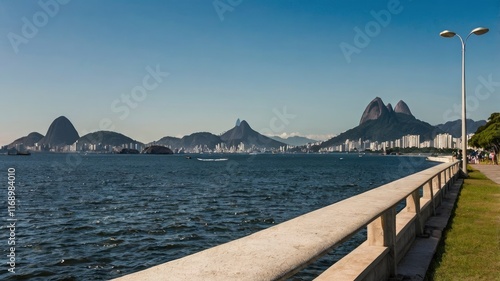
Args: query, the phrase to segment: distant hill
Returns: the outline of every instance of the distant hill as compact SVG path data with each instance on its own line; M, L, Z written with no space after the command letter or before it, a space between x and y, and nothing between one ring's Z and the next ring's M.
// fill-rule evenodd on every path
M154 142L154 144L168 147L172 149L180 148L180 138L166 136L157 141Z
M450 134L454 137L457 138L461 137L462 133L462 122L460 119L458 120L446 122L445 124L439 124L435 126L439 128L445 132ZM471 134L476 132L479 127L485 125L487 120L483 120L475 121L471 119L467 119L466 122L467 130L467 134Z
M253 130L244 119L240 124L234 127L219 137L228 147L233 146L237 146L242 142L247 148L254 146L258 148L278 148L285 145L284 143L274 140L259 133Z
M15 141L8 145L8 148L10 148L14 147L19 144L23 144L25 146L33 146L41 140L44 136L37 132L32 132L26 136L16 139Z
M214 149L216 145L223 142L220 137L211 133L205 132L198 132L181 138L169 137L165 137L155 142L155 144L160 145L168 147L172 149L178 149L182 148L190 150L198 146L205 146L210 149Z
M269 138L271 138L275 140L289 145L296 146L302 146L310 143L314 143L318 141L317 140L313 140L305 137L297 136L290 137L286 138L282 138L278 136L273 136Z
M278 148L285 145L285 143L274 140L259 133L253 130L246 121L240 121L239 118L234 127L220 136L215 135L207 132L198 132L181 138L167 137L162 138L154 143L156 145L166 146L172 149L180 149L191 150L196 147L207 148L213 150L219 144L224 143L228 148L232 146L237 146L241 143L243 143L247 149L253 146L260 148Z
M52 122L45 136L39 142L40 145L47 146L59 146L70 145L74 143L75 141L79 139L79 135L72 123L64 116L60 116Z
M400 101L393 111L391 106L386 106L381 99L378 97L371 101L364 111L360 121L360 125L322 143L319 147L327 147L344 143L347 139L352 140L359 140L357 139L376 141L386 141L398 139L405 135L421 135L421 141L432 139L436 134L443 133L442 130L427 123L417 119L412 115L410 110L404 101Z
M87 134L78 139L78 144L96 144L116 146L121 146L125 144L131 144L129 143L136 144L142 145L142 143L135 140L120 133L109 131L98 131L91 133Z
M214 149L216 145L222 143L222 141L220 137L211 133L205 132L198 132L184 137L180 139L180 145L185 148L194 148L194 147L202 145L203 146L207 146L207 148Z

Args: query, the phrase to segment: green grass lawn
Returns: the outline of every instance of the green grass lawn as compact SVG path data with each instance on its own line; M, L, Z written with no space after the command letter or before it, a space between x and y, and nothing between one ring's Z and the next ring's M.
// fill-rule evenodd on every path
M444 239L437 252L426 279L433 280L500 280L500 185L494 183L477 170L471 170L469 177L465 181L456 205L452 219L444 233Z

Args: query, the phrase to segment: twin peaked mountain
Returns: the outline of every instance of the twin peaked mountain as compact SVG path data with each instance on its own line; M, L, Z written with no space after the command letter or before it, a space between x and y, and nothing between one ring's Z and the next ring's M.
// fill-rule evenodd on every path
M383 101L377 96L366 108L362 116L360 121L360 125L370 120L375 120L379 118L384 115L393 114L399 113L408 115L413 116L408 106L404 101L400 100L394 109L393 109L391 104L384 105Z
M357 139L376 141L386 141L398 139L405 135L420 135L422 140L431 140L436 134L445 133L439 128L417 119L413 116L407 104L404 101L400 100L394 109L390 103L385 105L381 98L377 97L371 101L364 111L358 126L343 133L321 144L320 147L327 147L344 143L347 139L352 140L359 140Z
M394 109L390 103L385 105L381 98L377 97L370 102L364 111L358 126L343 133L321 144L320 147L327 147L344 143L347 139L352 140L368 140L381 142L395 140L407 135L420 135L420 141L432 140L437 134L448 133L455 137L461 137L461 120L456 120L434 126L415 118L411 112L407 104L402 100L398 102ZM487 123L485 120L475 121L467 118L467 133L474 133L481 126Z

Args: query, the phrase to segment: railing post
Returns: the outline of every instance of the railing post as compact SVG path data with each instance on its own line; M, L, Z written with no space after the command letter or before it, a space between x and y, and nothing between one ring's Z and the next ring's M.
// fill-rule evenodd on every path
M446 189L446 193L448 193L448 189L449 191L451 187L455 182L455 177L453 177L453 173L452 168L451 166L448 170L449 175L448 180L448 188Z
M444 193L446 189L447 181L447 175L446 170L444 170L440 172L439 181L439 191L441 191L439 195L440 199L439 204L441 203L443 198L444 198Z
M448 169L447 169L443 171L443 181L442 193L441 197L444 199L446 192L448 189L449 180Z
M452 167L451 174L452 172L453 182L454 184L456 181L456 175L454 167Z
M423 187L423 198L431 201L432 215L435 215L435 211L434 192L433 188L434 182L436 177L434 177L426 183Z
M396 276L396 253L395 249L396 237L396 209L397 208L393 207L388 209L380 216L369 224L367 226L367 241L369 246L383 246L389 248L388 259L388 270L391 276Z
M417 236L421 235L423 232L423 222L421 222L420 207L420 198L419 191L420 187L413 192L406 198L406 211L410 213L415 213L415 231Z
M441 181L441 193L440 197L443 198L444 198L444 194L445 194L448 181L447 178L448 180L447 170L443 170L441 174L442 174Z
M438 198L434 198L437 200L434 204L435 208L441 204L443 196L443 190L444 188L443 183L445 180L445 176L444 171L440 171L437 178L437 183L436 187L437 187L436 191L434 192L434 196L438 195L440 197Z
M455 181L454 172L454 166L453 164L450 168L450 177L453 183Z
M451 175L448 177L450 181L448 187L448 189L452 186L455 181L455 178L453 176L452 168L451 166L448 170L448 173Z
M448 168L444 171L445 175L445 185L443 190L444 192L443 197L444 199L444 196L448 190L449 184L450 183L449 168Z

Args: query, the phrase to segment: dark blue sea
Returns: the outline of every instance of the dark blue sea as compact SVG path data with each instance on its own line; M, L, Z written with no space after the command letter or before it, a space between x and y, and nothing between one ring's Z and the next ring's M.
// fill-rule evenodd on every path
M191 160L183 155L125 155L33 154L29 156L12 156L0 155L1 209L2 226L0 230L0 280L104 280L114 278L182 257L247 235L435 165L421 157L344 154L325 154L193 155ZM365 238L360 234L293 279L298 280L309 280ZM15 169L15 213L8 216L8 168ZM9 224L15 218L15 273L9 272L10 236ZM228 158L227 161L214 162L198 161L196 158Z

